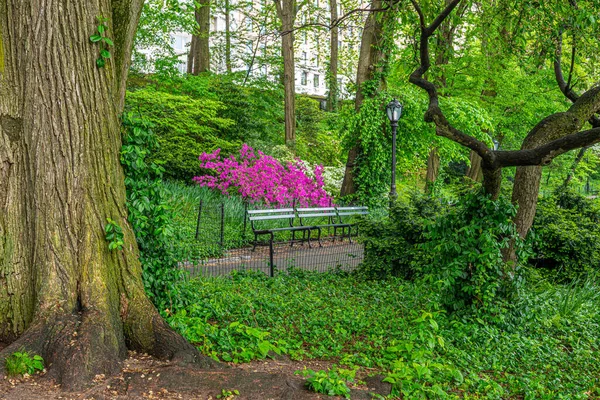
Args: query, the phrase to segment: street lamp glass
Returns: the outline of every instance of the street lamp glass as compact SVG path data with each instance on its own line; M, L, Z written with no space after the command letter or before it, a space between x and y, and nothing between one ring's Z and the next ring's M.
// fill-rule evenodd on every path
M397 99L393 99L387 106L386 108L386 112L389 119L392 123L398 122L401 116L402 112L402 106Z

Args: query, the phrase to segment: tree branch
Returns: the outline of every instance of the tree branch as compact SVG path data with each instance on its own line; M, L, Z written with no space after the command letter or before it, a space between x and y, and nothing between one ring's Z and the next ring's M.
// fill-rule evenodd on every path
M430 67L429 40L432 35L441 24L451 13L462 0L453 0L436 18L429 26L427 26L424 14L420 6L416 0L410 0L419 17L421 34L420 41L420 65L410 76L409 81L419 87L426 91L429 97L429 104L428 109L425 115L425 121L435 123L436 127L436 134L452 140L474 151L488 163L493 163L494 155L484 142L466 134L452 126L445 117L439 106L439 98L437 89L434 84L423 77Z
M590 146L600 142L600 128L594 128L589 130L571 134L532 149L528 149L515 151L496 151L495 165L499 167L520 166L526 166L547 165L557 156L578 148Z

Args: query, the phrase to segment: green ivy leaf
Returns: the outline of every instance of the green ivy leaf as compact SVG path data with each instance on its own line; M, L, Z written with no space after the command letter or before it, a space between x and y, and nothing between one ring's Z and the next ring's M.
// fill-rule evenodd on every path
M94 43L100 42L103 39L102 36L98 35L94 35L90 36L90 41Z

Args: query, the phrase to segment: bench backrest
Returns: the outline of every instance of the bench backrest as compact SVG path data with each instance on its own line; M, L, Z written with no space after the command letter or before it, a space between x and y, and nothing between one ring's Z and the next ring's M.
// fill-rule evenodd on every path
M317 208L298 208L296 209L299 220L301 225L303 225L307 218L308 219L327 218L327 223L331 224L337 216L335 207L319 207Z
M255 223L272 221L277 221L288 220L290 226L292 226L295 218L295 213L293 208L287 208L283 209L271 209L249 210L247 212L248 218L251 223L252 230L257 230Z
M364 206L355 206L351 207L336 207L337 216L338 216L340 222L343 222L343 217L350 217L360 215L367 215L369 214L368 209L368 207Z

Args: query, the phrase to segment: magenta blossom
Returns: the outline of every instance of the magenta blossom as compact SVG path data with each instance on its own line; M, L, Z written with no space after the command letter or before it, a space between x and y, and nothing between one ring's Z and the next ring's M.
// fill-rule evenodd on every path
M246 144L241 147L239 161L233 155L225 159L219 155L220 149L215 150L212 154L204 153L199 157L201 168L209 169L214 171L214 175L207 175L193 178L199 185L219 190L225 194L229 193L233 190L252 202L263 202L268 205L288 206L295 204L302 206L329 206L333 203L331 196L324 190L323 169L321 165L316 166L313 172L314 178L310 177L309 171L299 159L284 166L274 158L252 148Z

